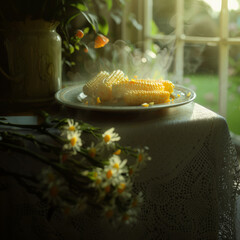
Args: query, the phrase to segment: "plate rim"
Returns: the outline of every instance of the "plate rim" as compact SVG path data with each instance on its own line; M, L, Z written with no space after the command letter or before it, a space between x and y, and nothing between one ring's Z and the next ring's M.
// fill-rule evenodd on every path
M151 111L175 107L187 104L191 102L195 99L197 95L196 95L195 91L189 88L178 84L174 84L176 89L181 91L181 89L185 91L186 92L190 92L191 96L186 101L170 104L172 103L162 104L156 104L149 107L137 106L121 106L91 105L87 105L79 102L79 103L72 103L68 101L64 101L60 96L65 93L74 90L76 90L76 88L82 89L82 88L84 84L80 85L75 85L66 87L61 89L55 93L55 99L60 103L64 105L72 108L79 109L95 111L108 111L113 112L113 111L117 112L136 111ZM77 96L81 93L80 91L76 97L77 99Z

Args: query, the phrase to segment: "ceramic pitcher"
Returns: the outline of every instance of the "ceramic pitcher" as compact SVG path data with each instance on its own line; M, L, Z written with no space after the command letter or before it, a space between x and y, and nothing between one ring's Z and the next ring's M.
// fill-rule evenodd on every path
M9 70L8 77L11 82L11 99L20 102L36 102L47 101L53 98L56 91L57 91L61 88L62 74L61 51L61 37L56 31L57 24L40 20L30 20L28 21L11 23L5 33L5 45L7 50Z

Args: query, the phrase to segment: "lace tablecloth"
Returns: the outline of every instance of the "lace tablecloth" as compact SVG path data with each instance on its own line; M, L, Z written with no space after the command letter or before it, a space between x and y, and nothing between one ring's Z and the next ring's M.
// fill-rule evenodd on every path
M67 219L56 213L49 223L46 219L46 207L34 197L27 194L20 186L16 187L13 180L4 178L3 185L15 186L7 191L0 191L1 224L0 232L8 234L7 238L1 239L19 239L23 237L27 239L127 239L140 239L146 240L154 239L236 239L236 225L240 222L236 218L236 201L238 185L240 181L239 167L235 149L231 141L228 128L225 119L213 112L195 103L191 103L182 106L150 112L119 113L82 111L65 108L55 115L83 120L105 130L114 127L121 137L121 144L137 147L149 146L152 159L137 180L135 188L142 191L145 199L144 204L136 226L123 226L117 229L113 227L103 219L90 212L86 215ZM22 159L21 165L22 169L26 165L26 161ZM28 166L28 170L37 171Z

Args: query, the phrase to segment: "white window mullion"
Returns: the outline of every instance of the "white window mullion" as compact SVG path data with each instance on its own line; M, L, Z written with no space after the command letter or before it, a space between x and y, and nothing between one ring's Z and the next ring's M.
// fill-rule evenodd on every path
M227 107L227 99L228 79L228 68L229 56L229 52L228 35L229 37L228 28L228 20L229 16L228 11L228 0L222 0L222 5L220 19L220 37L221 39L219 45L219 112L222 116L226 117Z
M143 47L144 52L148 49L150 49L151 43L151 39L149 37L151 34L151 22L153 17L152 14L152 0L144 0L143 7L144 11L145 10L143 14L144 14L143 27L143 39L144 43Z
M184 0L179 0L177 1L176 2L176 42L175 69L175 81L178 83L182 83L183 79L184 71L183 72L184 66L184 42L182 39L182 38L184 34L184 24L183 20L184 12Z

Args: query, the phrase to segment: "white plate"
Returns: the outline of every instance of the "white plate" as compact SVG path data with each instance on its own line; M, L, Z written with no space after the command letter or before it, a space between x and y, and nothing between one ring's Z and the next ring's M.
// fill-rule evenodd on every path
M56 100L66 106L79 109L82 109L98 111L147 111L156 110L164 108L174 107L189 103L189 102L193 101L196 97L196 93L192 90L188 88L179 85L175 85L174 94L176 96L180 96L175 98L173 102L161 104L156 104L148 107L138 106L123 106L105 105L101 104L97 105L86 105L86 104L82 102L83 98L85 97L82 91L82 86L72 86L64 88L58 91L55 95Z

